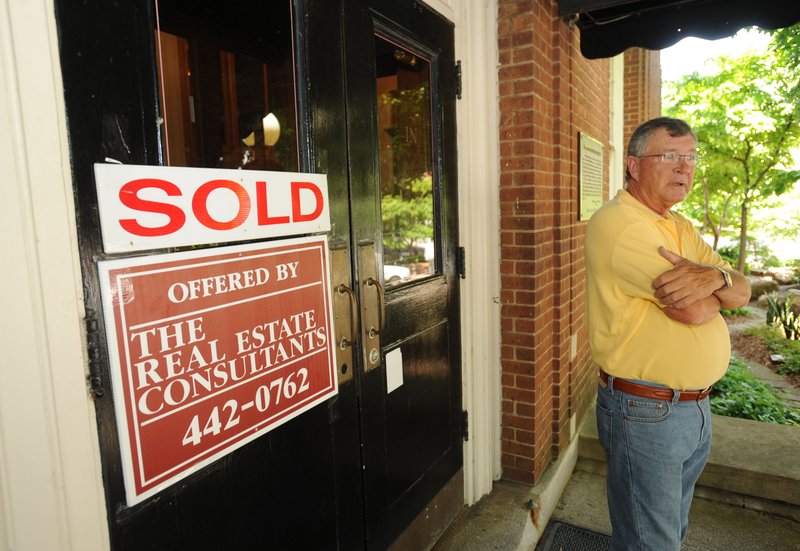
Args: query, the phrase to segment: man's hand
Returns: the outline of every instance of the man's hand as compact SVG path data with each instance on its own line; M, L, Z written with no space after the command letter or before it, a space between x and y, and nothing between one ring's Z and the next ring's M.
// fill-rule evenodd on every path
M663 257L672 263L674 267L658 276L652 283L655 295L665 306L679 310L690 306L696 302L710 296L725 284L723 276L716 268L697 264L686 259L660 245L658 250Z

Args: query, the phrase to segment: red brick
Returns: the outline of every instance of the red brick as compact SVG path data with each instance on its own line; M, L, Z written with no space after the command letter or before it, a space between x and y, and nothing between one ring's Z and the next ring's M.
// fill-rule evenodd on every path
M498 0L497 32L501 66L499 72L501 259L501 310L503 423L501 451L504 477L529 483L539 479L550 461L568 444L570 415L582 417L591 402L596 382L585 330L585 298L583 248L586 223L578 221L578 137L581 131L601 141L608 148L609 61L585 59L580 53L579 31L566 25L557 15L557 0ZM625 133L659 111L658 54L632 48L625 53ZM578 332L577 357L570 362L570 340Z

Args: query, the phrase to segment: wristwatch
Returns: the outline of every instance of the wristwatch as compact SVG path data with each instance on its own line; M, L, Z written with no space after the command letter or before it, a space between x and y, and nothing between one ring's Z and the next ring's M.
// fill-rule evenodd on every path
M724 279L724 288L729 288L733 286L733 283L732 278L729 272L721 268L717 267L717 269L722 275Z

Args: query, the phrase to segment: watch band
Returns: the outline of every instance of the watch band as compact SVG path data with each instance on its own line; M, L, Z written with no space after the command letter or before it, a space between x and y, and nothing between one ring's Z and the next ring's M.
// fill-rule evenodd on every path
M723 275L724 281L724 288L729 288L733 286L733 283L732 278L729 272L721 268L717 267L717 270Z

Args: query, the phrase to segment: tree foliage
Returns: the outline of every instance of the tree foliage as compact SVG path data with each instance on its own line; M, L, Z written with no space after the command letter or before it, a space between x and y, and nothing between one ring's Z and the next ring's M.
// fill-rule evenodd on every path
M772 31L772 40L770 49L778 57L780 61L785 67L787 71L796 73L800 67L800 24Z
M384 129L388 136L388 143L381 155L381 202L383 229L384 259L386 263L406 264L424 260L420 246L434 237L434 203L430 133L430 93L428 83L424 81L414 87L403 89L394 89L379 96L379 106L388 110L387 120L392 125Z
M382 195L382 211L384 238L384 246L390 249L402 250L412 248L418 241L433 238L433 215L432 178L428 173L421 177L412 179L408 178L398 181L395 187L395 193Z
M682 210L703 223L704 230L713 232L716 242L728 226L739 230L740 252L737 268L744 271L747 247L748 217L751 209L788 190L800 179L800 170L794 169L791 152L800 142L800 95L798 91L797 57L800 52L800 34L795 27L774 35L771 49L763 54L750 53L738 58L718 58L719 72L711 75L691 74L668 84L664 104L668 115L688 120L697 134L703 162L696 169L695 184L703 190L691 194Z

